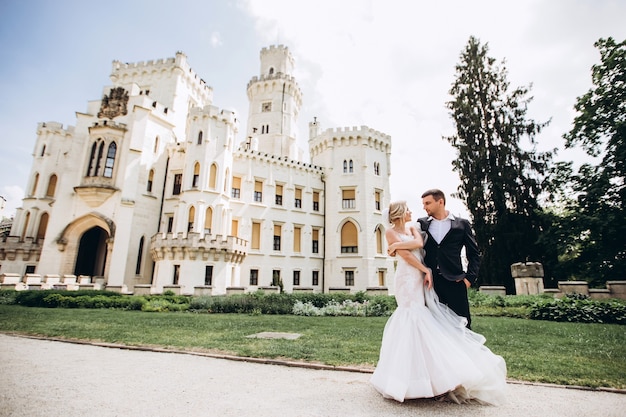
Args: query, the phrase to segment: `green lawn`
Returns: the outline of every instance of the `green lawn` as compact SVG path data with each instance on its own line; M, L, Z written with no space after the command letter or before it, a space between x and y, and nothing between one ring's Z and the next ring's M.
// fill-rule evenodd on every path
M98 341L136 346L152 345L187 350L218 352L241 356L267 358L283 358L337 365L350 365L374 368L377 358L386 317L310 317L286 315L205 314L189 313L148 313L139 311L31 308L12 305L0 305L0 332L29 334L60 338ZM620 325L561 323L500 317L474 317L473 328L487 338L487 346L506 359L509 379L600 387L626 388L626 327ZM270 339L252 339L244 337L262 331L290 332L303 334L297 340Z

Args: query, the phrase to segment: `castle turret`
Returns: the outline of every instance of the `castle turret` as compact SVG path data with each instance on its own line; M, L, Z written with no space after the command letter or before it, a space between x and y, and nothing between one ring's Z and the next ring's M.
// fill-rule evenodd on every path
M302 93L292 74L294 59L286 46L278 45L262 49L260 54L261 64L261 74L252 78L247 87L247 92L250 105L246 138L255 138L258 143L258 151L265 153L297 160L302 159L296 143L297 121L302 102Z

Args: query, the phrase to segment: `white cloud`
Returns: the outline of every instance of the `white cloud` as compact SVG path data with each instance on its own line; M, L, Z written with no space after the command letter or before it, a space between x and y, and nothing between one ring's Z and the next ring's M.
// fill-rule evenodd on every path
M216 31L215 31L211 33L210 39L210 43L213 48L215 48L223 45L223 42L222 42L220 33Z

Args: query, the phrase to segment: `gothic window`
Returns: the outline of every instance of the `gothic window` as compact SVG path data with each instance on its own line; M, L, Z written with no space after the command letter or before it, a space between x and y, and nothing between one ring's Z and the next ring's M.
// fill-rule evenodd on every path
M175 174L174 177L173 191L172 194L175 195L179 195L181 192L182 178L182 174Z
M269 69L269 75L273 75L274 73L274 69L275 68L271 67Z
M149 175L147 185L147 192L152 192L153 183L154 175L154 171L152 168L149 173Z
M203 138L203 133L204 132L200 131L197 138L197 143L198 145L202 144Z
M209 188L215 190L216 186L217 174L217 167L215 163L213 163L210 168L209 183Z
M383 232L380 226L376 227L375 232L376 250L377 254L382 254L383 252Z
M113 169L116 155L116 144L115 142L111 142L108 148L104 171L104 177L111 178L113 173Z
M211 234L211 229L213 212L211 207L206 208L205 216L204 231L205 235L207 234Z
M192 185L193 189L198 187L200 170L200 164L196 162L194 165L194 171L192 181Z
M342 226L341 231L341 253L358 253L358 234L356 226L352 222L348 221Z
M56 189L57 181L57 176L54 174L52 174L49 179L48 186L46 192L46 197L54 197Z
M347 162L345 159L343 162L343 173L347 173Z
M195 213L195 207L193 206L192 205L189 209L188 215L187 230L188 232L192 232L194 227Z
M380 164L377 162L375 162L374 165L374 174L378 176L380 175Z
M36 192L39 178L39 173L36 173L34 177L33 186L32 184L31 192L31 196L34 196Z
M45 237L47 227L48 223L49 217L48 213L43 213L40 218L40 220L36 238L37 238L38 241L43 240Z
M137 257L135 275L140 275L143 255L144 241L144 237L142 236L139 242L138 252Z
M353 162L351 159L349 162L349 172L352 173L353 173Z
M91 176L95 176L99 175L102 157L103 156L104 142L100 142L98 146L97 154L95 158L95 168Z

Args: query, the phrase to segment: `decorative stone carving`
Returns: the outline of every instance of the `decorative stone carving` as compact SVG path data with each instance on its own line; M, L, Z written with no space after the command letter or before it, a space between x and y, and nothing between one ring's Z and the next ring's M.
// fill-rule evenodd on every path
M129 98L128 92L123 87L116 87L111 90L109 95L103 97L99 113L97 114L98 118L107 118L112 119L120 115L124 115L128 114L127 105Z

